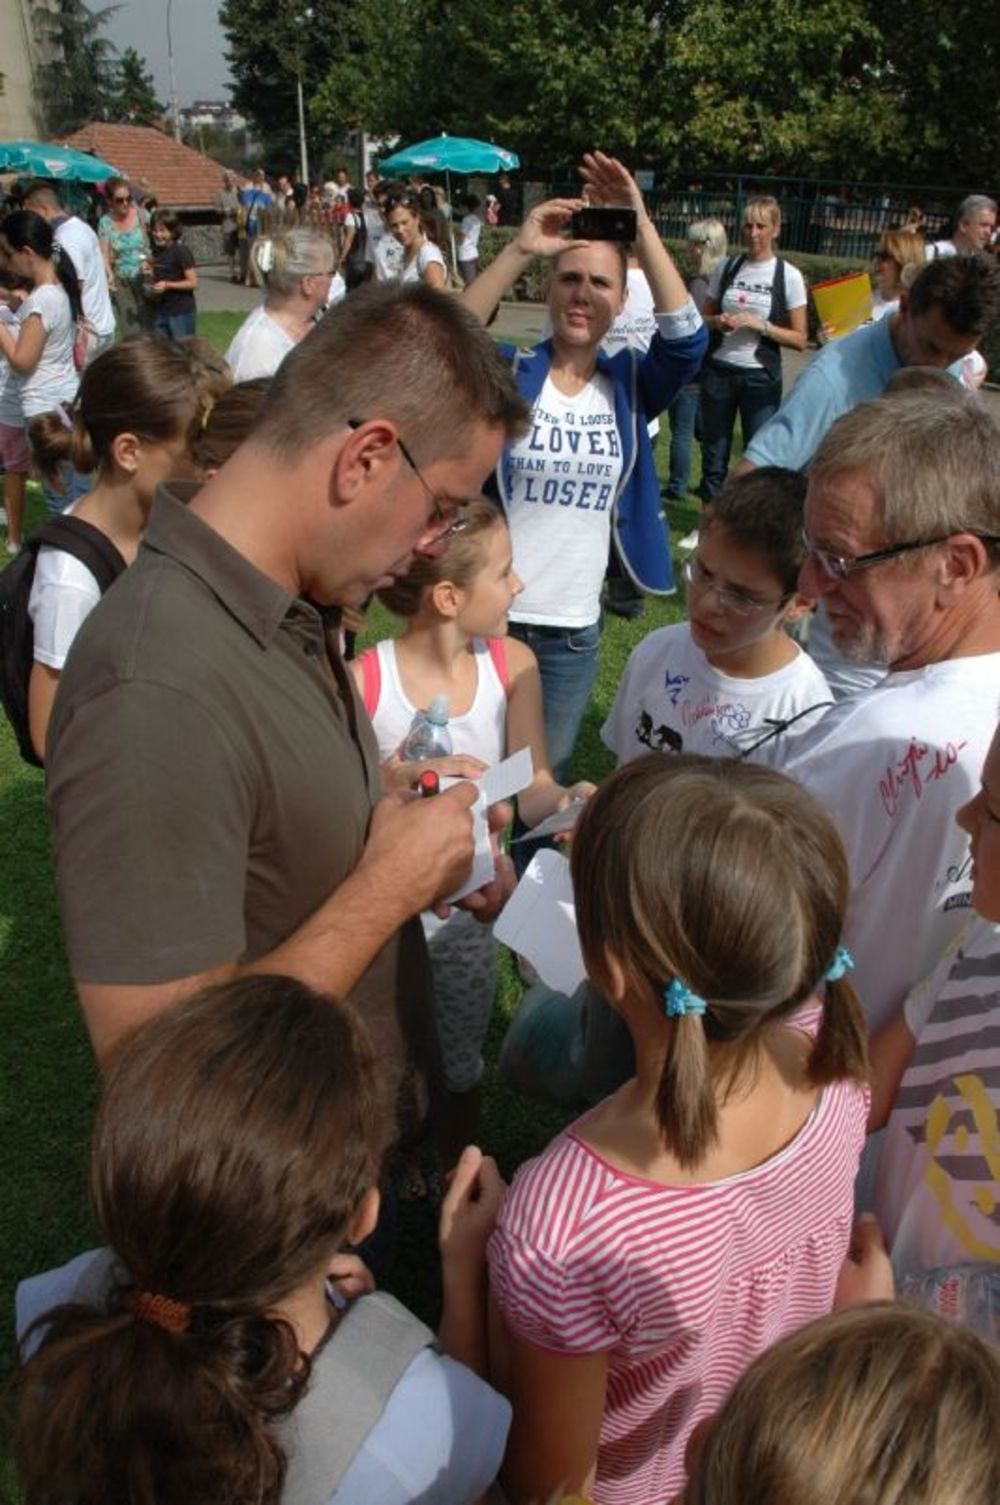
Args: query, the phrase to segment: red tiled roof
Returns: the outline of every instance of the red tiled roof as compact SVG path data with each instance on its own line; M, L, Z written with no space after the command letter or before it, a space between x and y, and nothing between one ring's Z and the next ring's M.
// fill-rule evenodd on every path
M217 194L222 185L222 166L207 156L176 141L155 128L135 125L97 122L85 126L63 139L64 144L95 155L114 166L132 182L144 177L151 186L161 207L214 207Z

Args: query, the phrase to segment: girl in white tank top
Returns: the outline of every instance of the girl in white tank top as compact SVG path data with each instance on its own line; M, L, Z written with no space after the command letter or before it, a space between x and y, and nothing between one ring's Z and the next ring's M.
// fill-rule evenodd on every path
M585 781L567 789L553 780L544 737L540 679L535 653L523 643L507 637L507 612L522 586L512 567L510 534L501 511L482 499L468 504L445 552L438 558L418 556L405 577L378 595L386 606L406 621L403 634L366 650L350 664L373 723L383 764L393 768L417 710L446 695L451 713L448 725L454 752L478 761L481 771L526 746L531 748L535 778L517 798L522 820L531 827L576 799L588 798L595 786ZM450 1169L464 1146L475 1140L478 1123L481 1050L495 991L494 945L491 927L456 909L446 922L424 915L433 968L436 1018L444 1062L447 1098L439 1129L443 1169ZM402 1193L421 1195L420 1176L412 1166Z

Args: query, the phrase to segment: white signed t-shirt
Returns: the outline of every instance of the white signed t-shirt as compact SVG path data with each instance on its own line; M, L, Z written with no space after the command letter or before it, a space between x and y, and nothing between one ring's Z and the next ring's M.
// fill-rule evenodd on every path
M776 763L789 740L815 725L833 701L822 674L801 649L790 663L769 675L753 678L728 676L715 668L691 638L689 624L684 621L649 634L632 653L600 735L622 764L652 751L693 753L721 757L750 756L755 762Z
M996 728L1000 653L955 658L912 671L891 672L876 688L840 700L815 729L791 744L781 770L800 780L828 811L845 842L852 885L843 941L857 963L853 979L870 1027L879 1028L894 1013L916 982L929 971L966 919L971 895L969 838L956 824L955 814L977 791L983 764Z
M562 395L548 378L533 406L529 431L510 448L503 462L509 478L507 514L512 537L514 566L525 587L510 614L511 621L576 628L594 624L600 617L600 593L608 558L611 508L622 473L622 451L614 413L612 381L609 376L597 372L580 394L572 398Z

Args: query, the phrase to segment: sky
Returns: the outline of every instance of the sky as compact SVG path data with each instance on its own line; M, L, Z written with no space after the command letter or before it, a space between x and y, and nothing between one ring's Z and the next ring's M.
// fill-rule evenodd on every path
M224 54L224 37L218 22L217 0L171 0L171 25L178 104L182 108L196 100L225 100L228 74ZM104 32L120 51L131 46L144 56L153 75L161 102L170 105L170 89L166 23L167 0L119 0L118 12L109 19ZM95 0L92 9L100 9L99 0Z

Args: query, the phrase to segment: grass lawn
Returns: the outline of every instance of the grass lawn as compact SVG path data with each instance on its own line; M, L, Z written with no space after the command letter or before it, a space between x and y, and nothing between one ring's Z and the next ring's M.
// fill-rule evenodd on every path
M69 1259L96 1239L86 1207L87 1136L97 1091L96 1075L65 962L56 905L41 773L22 763L6 720L0 716L0 949L6 1044L0 1078L0 1182L5 1190L0 1210L0 1365L6 1371L12 1356L11 1292L18 1279ZM600 779L613 765L598 736L627 656L642 635L681 616L679 600L650 600L638 623L609 616L603 633L599 674L575 754L573 776ZM488 1065L481 1143L497 1156L506 1175L545 1144L561 1123L561 1117L505 1091L493 1079ZM422 1315L433 1320L437 1297L432 1251L433 1219L422 1206L404 1209L393 1290ZM522 990L506 955L487 1053L491 1062ZM219 313L200 316L198 329L224 350L242 316ZM673 536L680 537L697 523L697 503L670 510ZM393 625L387 613L373 610L368 640L387 635ZM29 489L29 526L41 520L43 507L37 486ZM658 456L661 471L666 457L666 435L661 434Z

